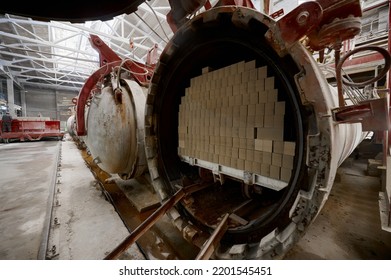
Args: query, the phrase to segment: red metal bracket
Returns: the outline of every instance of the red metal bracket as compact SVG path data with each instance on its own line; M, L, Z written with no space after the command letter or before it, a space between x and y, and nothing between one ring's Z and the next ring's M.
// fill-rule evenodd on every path
M322 18L323 12L321 6L316 2L305 2L299 6L277 21L277 25L281 33L281 37L285 43L285 44L290 45L294 43L317 27L320 22Z
M221 0L215 5L218 6L228 6L232 5L241 7L245 7L253 9L255 9L255 7L252 2L251 0Z
M152 77L155 67L150 65L146 65L135 61L131 59L126 59L123 63L124 67L129 70L134 79L142 86L148 86ZM109 47L96 35L90 34L90 41L93 48L97 50L100 56L100 65L101 67L108 63L119 61L123 60Z
M121 63L121 61L116 61L114 62L108 63L104 66L100 68L96 71L87 79L82 88L77 99L76 110L76 122L77 132L76 130L78 136L82 136L86 135L85 122L85 106L89 97L90 97L91 92L100 80L102 80L104 76L108 74L113 71L113 68L119 66Z
M197 11L202 6L207 10L211 9L212 6L209 0L199 0L179 1L171 0L169 1L171 9L167 15L166 19L172 31L175 33L186 20L187 16ZM224 6L231 6L246 7L250 8L255 9L255 8L251 0L221 0L216 3L215 7Z
M390 129L389 107L387 98L379 98L381 99L376 99L364 101L356 105L346 106L337 108L333 110L333 114L334 120L340 123L361 123L363 131L386 131Z
M98 50L100 57L100 68L89 77L84 84L78 96L76 106L76 113L77 135L82 136L86 135L85 120L85 108L87 101L90 96L91 92L99 81L100 81L108 74L113 71L113 68L121 65L127 69L128 69L132 77L142 86L148 86L152 77L156 65L146 65L129 59L123 60L96 35L90 34L90 41L94 49Z

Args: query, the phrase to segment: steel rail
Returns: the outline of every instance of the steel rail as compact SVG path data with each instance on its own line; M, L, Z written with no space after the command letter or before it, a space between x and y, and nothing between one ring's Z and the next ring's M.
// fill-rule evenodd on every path
M103 259L107 260L112 260L117 258L125 251L135 242L158 221L165 214L181 200L187 195L209 186L209 184L195 184L180 188L176 193L167 200L155 211L145 220L126 238L111 252Z
M228 228L228 223L229 213L225 214L220 222L200 251L196 258L196 260L206 260L210 259L210 258L218 245L219 244L221 239Z

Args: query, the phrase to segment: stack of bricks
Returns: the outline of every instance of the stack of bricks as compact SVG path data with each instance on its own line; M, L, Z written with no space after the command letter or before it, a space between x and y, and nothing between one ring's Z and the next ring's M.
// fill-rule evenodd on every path
M274 85L275 81L273 76L267 77L267 66L256 68L255 60L247 62L243 61L214 71L204 68L201 75L191 79L190 84L181 100L179 111L179 125L178 129L179 137L178 154L211 162L286 182L290 180L295 152L295 143L283 141L285 106L285 101L278 101L278 92Z

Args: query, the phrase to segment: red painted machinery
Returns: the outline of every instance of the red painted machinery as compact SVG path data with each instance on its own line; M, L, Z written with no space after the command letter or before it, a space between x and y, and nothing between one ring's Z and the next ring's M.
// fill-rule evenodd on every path
M27 118L16 118L11 121L11 131L7 132L0 131L0 138L3 142L18 141L26 141L42 140L48 138L53 138L62 139L64 133L60 129L60 121L56 120L50 120L43 118L25 117ZM0 120L0 127L3 127L3 121Z

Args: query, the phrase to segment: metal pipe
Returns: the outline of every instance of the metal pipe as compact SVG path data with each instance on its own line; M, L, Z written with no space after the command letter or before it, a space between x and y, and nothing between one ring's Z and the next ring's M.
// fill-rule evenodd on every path
M142 223L123 241L110 253L104 258L106 260L115 259L135 242L149 229L165 214L181 200L185 196L203 189L211 185L208 183L203 184L195 184L191 185L181 188L171 197L167 200L150 216Z
M176 192L173 196L164 203L150 216L142 223L123 241L110 253L103 259L107 260L112 260L117 258L126 250L136 241L149 229L170 209L178 203L185 195L184 189L182 188Z
M199 253L196 258L196 260L208 260L211 256L215 250L219 243L222 237L228 228L228 219L229 215L228 213L223 216L223 217L221 221L212 234Z

